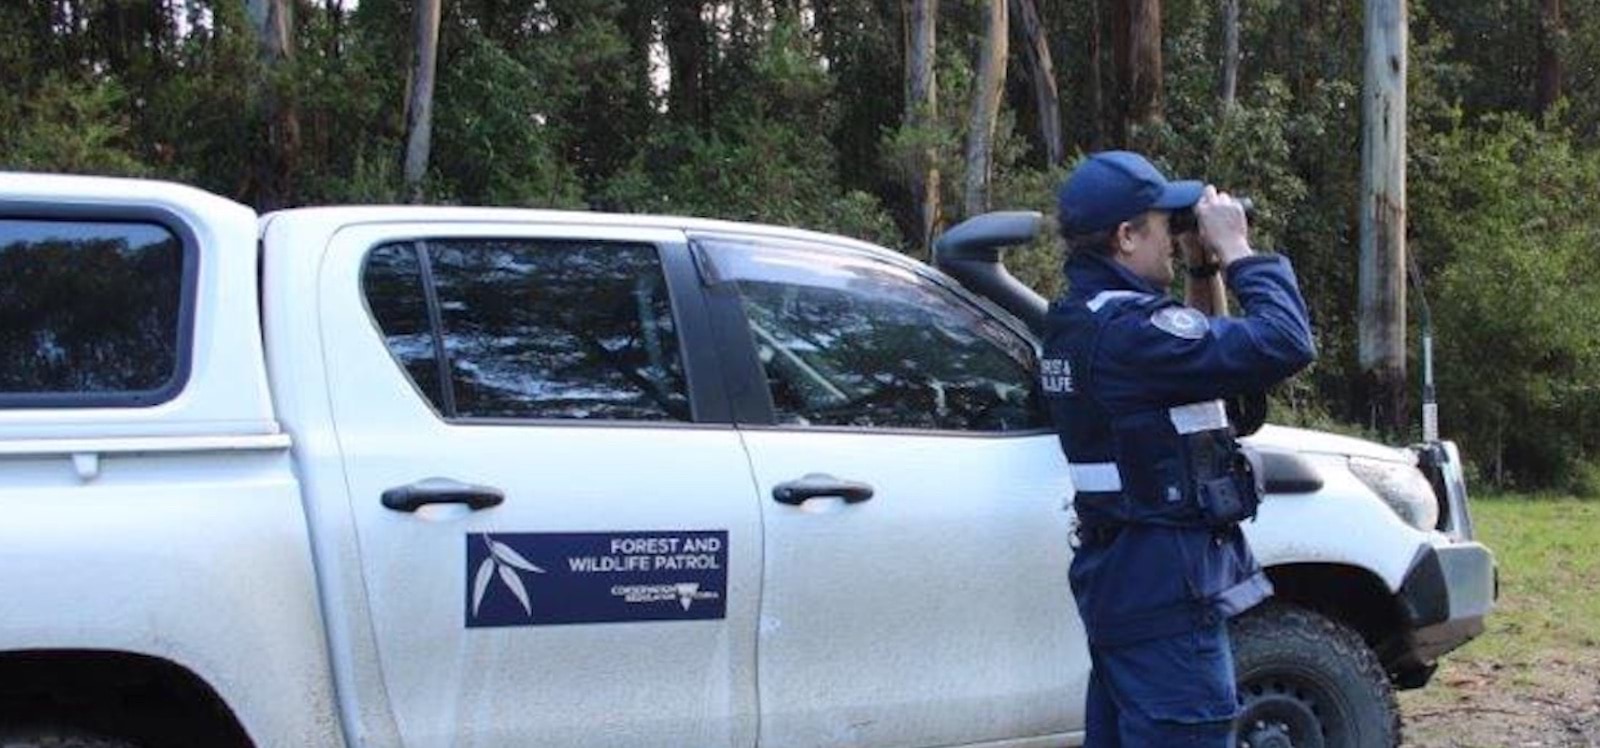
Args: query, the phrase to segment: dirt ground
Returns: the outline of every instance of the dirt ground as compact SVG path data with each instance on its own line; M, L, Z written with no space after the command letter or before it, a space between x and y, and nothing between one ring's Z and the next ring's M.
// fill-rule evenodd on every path
M1567 654L1545 653L1522 665L1507 666L1484 659L1447 660L1428 688L1401 694L1407 748L1600 748L1600 653L1588 651Z

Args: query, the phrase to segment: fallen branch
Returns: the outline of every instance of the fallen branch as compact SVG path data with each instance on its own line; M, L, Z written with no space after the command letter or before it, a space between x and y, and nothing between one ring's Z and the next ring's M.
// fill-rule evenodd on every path
M1413 718L1419 718L1448 715L1467 712L1474 713L1491 713L1512 716L1531 716L1524 712L1476 706L1460 706L1420 712L1409 715Z

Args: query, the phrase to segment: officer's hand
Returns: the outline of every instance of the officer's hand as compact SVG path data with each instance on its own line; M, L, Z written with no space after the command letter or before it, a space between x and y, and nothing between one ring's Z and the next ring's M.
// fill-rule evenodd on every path
M1243 208L1239 202L1226 193L1218 193L1213 186L1207 185L1195 209L1201 237L1224 267L1236 260L1253 254L1248 242L1248 226Z

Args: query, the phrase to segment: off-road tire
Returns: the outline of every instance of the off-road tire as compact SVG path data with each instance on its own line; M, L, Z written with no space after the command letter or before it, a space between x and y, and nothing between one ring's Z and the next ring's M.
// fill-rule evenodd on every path
M1288 603L1270 602L1232 621L1231 634L1241 707L1237 730L1239 748L1396 748L1401 738L1400 715L1395 693L1376 655L1353 629L1323 615Z
M0 730L0 748L138 748L135 744L128 741L105 737L66 727L36 727L17 729L6 728Z

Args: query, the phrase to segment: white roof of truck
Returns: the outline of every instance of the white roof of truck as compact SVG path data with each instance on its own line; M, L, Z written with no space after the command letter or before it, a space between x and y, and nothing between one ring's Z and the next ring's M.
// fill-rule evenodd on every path
M838 235L774 225L668 215L612 213L588 211L493 207L414 205L343 205L295 208L269 213L259 219L263 236L268 225L281 220L300 222L334 222L344 225L388 223L426 223L442 225L453 223L489 223L602 226L676 230L680 231L743 235L800 241L819 242L877 252L886 251L880 246Z

